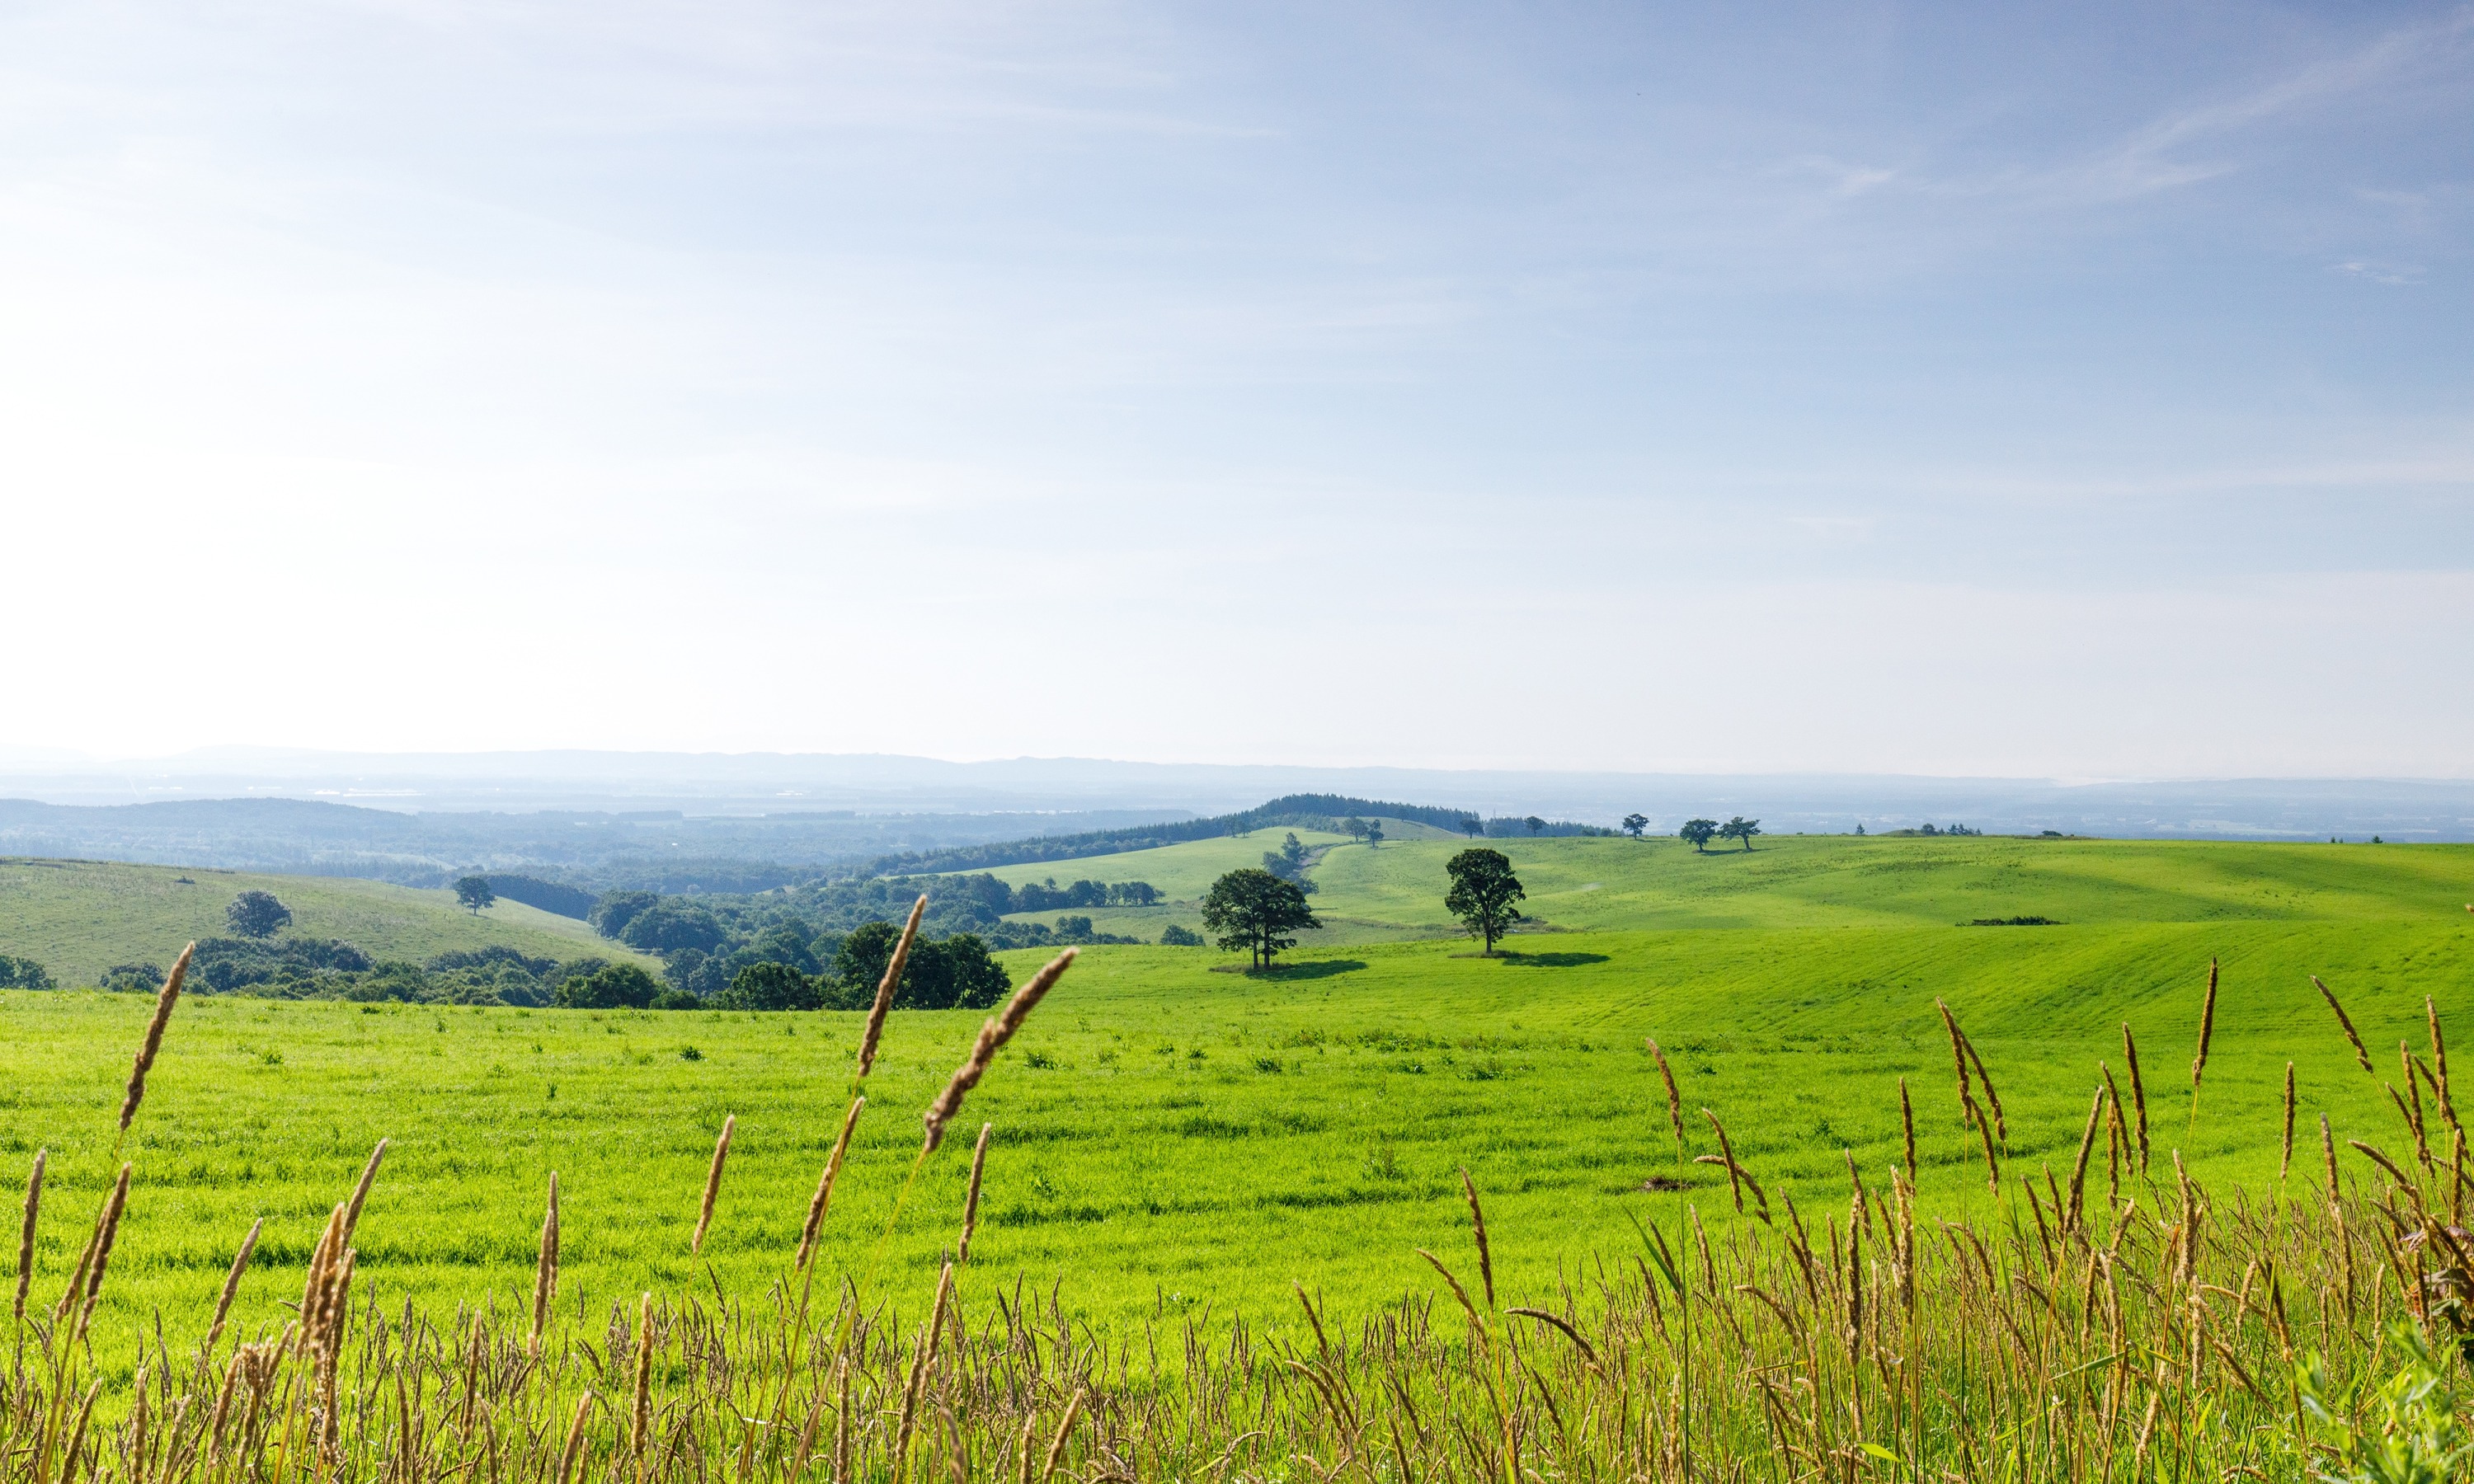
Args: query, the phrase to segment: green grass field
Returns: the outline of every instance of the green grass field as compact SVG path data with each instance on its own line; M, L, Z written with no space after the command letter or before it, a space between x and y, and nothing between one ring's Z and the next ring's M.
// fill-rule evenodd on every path
M223 913L235 897L247 890L270 890L294 912L293 934L349 941L375 958L421 961L445 951L504 945L534 956L569 959L589 955L638 961L658 971L659 964L598 935L585 923L504 899L478 917L464 912L448 890L420 890L351 878L263 874L192 868L0 856L0 952L34 958L63 986L92 985L114 963L169 964L188 940L230 933Z
M1697 1152L1715 1148L1699 1108L1716 1111L1748 1168L1807 1210L1845 1199L1844 1148L1876 1179L1898 1145L1898 1079L1914 1091L1928 1202L1988 1209L1977 1139L1960 1124L1935 997L1948 998L1983 1052L2007 1111L2011 1169L2067 1172L2101 1057L2122 1075L2122 1021L2138 1033L2159 1169L2176 1147L2207 1180L2273 1181L2284 1064L2296 1062L2305 1129L2325 1110L2342 1137L2398 1141L2380 1081L2363 1075L2306 975L2331 982L2391 1081L2401 1036L2422 1044L2423 996L2469 1037L2474 849L1812 838L1702 858L1668 843L1577 839L1508 844L1545 926L1486 961L1462 938L1431 938L1450 842L1336 847L1319 870L1318 908L1393 925L1403 941L1302 948L1279 977L1234 974L1216 949L1090 949L971 1101L967 1130L932 1160L885 1239L918 1137L917 1114L969 1044L976 1015L897 1015L825 1236L829 1262L905 1289L926 1284L958 1216L976 1122L996 1124L976 1266L1027 1279L1096 1322L1177 1308L1292 1324L1292 1278L1360 1314L1431 1282L1411 1249L1466 1242L1459 1167L1487 1191L1499 1282L1517 1297L1635 1245L1629 1218L1674 1211L1643 1180L1676 1171L1648 1036L1673 1055ZM107 1301L115 1347L154 1309L207 1299L254 1215L270 1223L241 1310L251 1323L277 1318L321 1221L381 1135L397 1141L360 1233L361 1278L385 1303L518 1302L528 1289L544 1179L556 1168L567 1195L568 1296L586 1304L710 1282L686 1247L712 1141L726 1112L740 1116L738 1142L707 1257L741 1292L782 1271L845 1100L857 1017L455 1010L219 999L182 1003L131 1145L137 1182ZM112 1113L148 1006L137 996L11 993L0 998L0 1143L20 1166L43 1144L55 1160L36 1288L58 1290L109 1175ZM1038 872L1182 883L1264 847L1222 840ZM2195 1130L2189 1084L2201 988L2212 954L2224 969L2216 1038ZM1711 1221L1734 1216L1722 1173L1695 1166L1689 1197ZM2054 927L1956 927L1970 917L2057 917Z

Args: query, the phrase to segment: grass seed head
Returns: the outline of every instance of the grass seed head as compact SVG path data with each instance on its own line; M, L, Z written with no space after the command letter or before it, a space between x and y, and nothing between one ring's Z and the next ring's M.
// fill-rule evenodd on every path
M985 1161L993 1127L992 1123L984 1123L975 1146L966 1198L964 1216L956 1255L957 1264L966 1262L977 1221Z
M1913 1110L1905 1079L1903 1075L1899 1080L1904 1145L1904 1158L1908 1178L1911 1183L1917 1178L1917 1154Z
M2281 1186L2289 1174L2292 1151L2296 1097L2294 1062L2289 1061L2285 1069L2282 1114L2282 1134L2279 1182Z
M114 1241L125 1211L132 1171L131 1163L125 1162L121 1165L114 1186L100 1222L91 1268L87 1277L73 1339L83 1339L101 1292Z
M980 1082L999 1050L1017 1033L1024 1021L1072 964L1079 950L1069 946L1017 989L997 1017L983 1023L971 1053L923 1115L924 1135L922 1154L931 1153L939 1145L945 1125L958 1113L969 1091Z
M2144 1174L2147 1168L2149 1158L2148 1125L2143 1080L2139 1065L2134 1037L2129 1022L2122 1023L2126 1065L2132 1088L2136 1143L2140 1170Z
M527 1348L536 1355L540 1352L543 1337L547 1326L555 1294L559 1257L559 1219L557 1176L553 1170L548 1176L546 1210L539 1246L530 1334Z
M877 1055L885 1023L898 988L928 900L924 893L915 900L879 985L865 1023L860 1047L855 1080L862 1083L871 1070Z
M691 1253L700 1253L701 1244L711 1224L721 1180L735 1128L735 1113L727 1115L714 1152L699 1209L698 1219L691 1238Z
M144 1098L147 1077L158 1056L171 1015L178 1001L196 944L192 942L183 948L160 990L130 1075L118 1119L119 1130L126 1133Z
M1463 1167L1460 1172L1472 1223L1473 1239L1479 1256L1482 1282L1490 1310L1495 1307L1495 1293L1492 1280L1491 1251L1481 1204L1472 1180L1467 1168Z
M2196 1051L2192 1070L2192 1083L2195 1092L2199 1089L2209 1052L2219 987L2219 961L2212 957L2209 969Z
M2359 1065L2367 1074L2376 1074L2366 1049L2353 1024L2335 995L2318 976L2311 975L2312 981L2335 1015L2345 1037L2355 1052Z
M23 1321L32 1275L42 1183L47 1161L47 1150L38 1149L32 1167L23 1204L23 1213L14 1294L13 1316L17 1321Z
M373 1149L348 1205L342 1231L342 1242L349 1245L369 1194L390 1143L390 1139L382 1137Z

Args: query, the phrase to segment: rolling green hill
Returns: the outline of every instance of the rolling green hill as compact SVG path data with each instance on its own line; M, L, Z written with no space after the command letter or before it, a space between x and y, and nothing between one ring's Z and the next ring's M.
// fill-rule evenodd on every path
M1945 927L1980 918L2043 917L2066 923L2335 920L2462 914L2474 897L2474 846L2264 845L2245 843L1949 837L1791 836L1765 840L1754 850L1694 851L1681 841L1582 838L1484 841L1510 857L1529 895L1521 905L1540 928L1573 930L1917 925ZM1446 838L1390 841L1376 847L1300 832L1324 852L1310 874L1318 889L1311 902L1327 928L1300 937L1305 948L1456 934L1443 906L1448 860L1470 842ZM1165 907L1092 911L1099 929L1151 939L1170 921L1200 928L1197 901L1221 872L1257 863L1286 831L1267 830L1095 860L1007 868L995 874L1013 883L1086 875L1153 881L1173 898Z
M447 890L420 890L352 878L258 874L202 869L14 857L0 859L0 952L35 959L63 987L94 984L109 966L120 963L168 964L185 941L229 933L223 912L245 890L269 890L293 911L292 934L348 941L375 958L424 960L445 951L503 945L536 956L569 959L589 955L639 961L658 972L660 965L598 935L585 923L505 900L477 917L465 913Z

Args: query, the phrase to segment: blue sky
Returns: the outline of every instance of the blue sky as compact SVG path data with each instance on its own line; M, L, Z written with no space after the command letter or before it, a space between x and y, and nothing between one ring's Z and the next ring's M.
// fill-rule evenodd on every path
M2474 10L2443 7L1660 8L585 5L16 6L0 14L0 493L21 643L0 658L0 745L140 754L218 742L388 749L555 746L1091 755L1201 761L2123 777L2465 773L2474 629Z

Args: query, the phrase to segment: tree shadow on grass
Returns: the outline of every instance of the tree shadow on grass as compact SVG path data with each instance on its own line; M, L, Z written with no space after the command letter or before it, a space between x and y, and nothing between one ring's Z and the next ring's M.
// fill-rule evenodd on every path
M1365 961L1337 959L1333 960L1315 960L1274 965L1265 970L1240 965L1217 966L1210 971L1241 974L1254 978L1285 981L1321 979L1365 969Z
M1568 968L1607 962L1609 957L1605 954L1572 951L1527 953L1505 950L1496 955L1502 962L1515 967L1546 968Z

